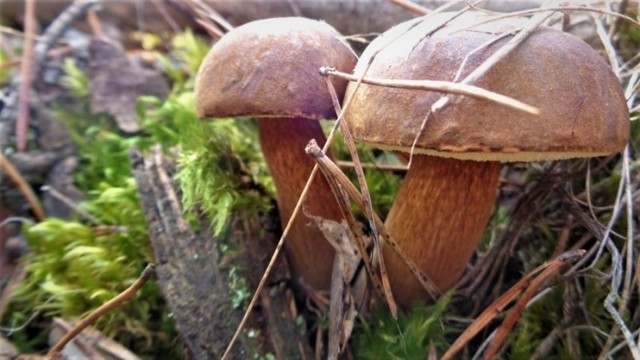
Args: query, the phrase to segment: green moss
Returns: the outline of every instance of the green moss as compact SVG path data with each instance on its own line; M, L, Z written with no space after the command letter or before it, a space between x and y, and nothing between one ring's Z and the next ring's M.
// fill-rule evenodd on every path
M448 304L451 299L452 292L442 296L435 304L430 306L416 305L407 313L400 313L397 322L392 318L385 307L379 306L373 313L369 321L363 320L353 337L353 349L356 359L424 359L432 345L440 353L448 347L446 337L446 327L443 322L443 315Z

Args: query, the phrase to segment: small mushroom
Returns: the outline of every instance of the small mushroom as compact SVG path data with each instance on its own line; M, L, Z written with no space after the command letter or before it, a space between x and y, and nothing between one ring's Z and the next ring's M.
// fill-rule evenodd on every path
M539 27L522 43L493 67L473 85L512 97L541 109L540 116L529 115L489 102L466 97L457 97L447 106L430 114L417 142L412 163L386 221L387 229L403 249L434 282L441 292L450 289L458 281L482 236L493 207L501 162L518 162L600 156L622 151L627 143L629 134L629 113L619 81L602 58L588 45L574 36L546 27ZM389 30L369 45L355 69L357 77L371 61L367 76L388 79L422 79L451 81L462 79L502 46L528 22L523 20L501 20L470 27L488 17L470 12L433 33L429 33L451 15L443 13L418 24L414 21L403 23ZM361 84L345 117L355 138L383 149L409 152L422 124L434 104L443 94ZM384 252L394 295L400 304L406 307L425 296L420 286L395 254L387 247ZM347 89L347 96L353 88L352 82ZM463 59L473 52L464 65ZM460 77L455 75L463 65Z
M325 23L303 18L273 18L248 23L229 32L213 46L200 68L195 85L195 100L199 117L258 117L259 136L265 160L276 187L278 207L283 228L287 223L315 163L305 155L304 148L311 138L322 144L326 141L318 120L336 117L325 80L318 73L321 66L331 66L348 71L352 70L356 62L355 55L336 30ZM305 283L317 289L329 289L334 252L319 230L303 216L298 215L285 242L285 248L295 276L301 276ZM304 203L305 211L315 216L340 221L342 216L325 179L317 175ZM341 99L346 87L346 81L333 80L332 84Z

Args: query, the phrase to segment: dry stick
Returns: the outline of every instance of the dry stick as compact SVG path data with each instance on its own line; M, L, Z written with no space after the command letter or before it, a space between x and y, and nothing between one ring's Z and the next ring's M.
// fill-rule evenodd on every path
M0 168L4 170L15 183L20 191L27 200L32 207L34 213L37 219L40 221L44 220L46 218L46 214L41 205L37 197L29 185L22 177L18 171L4 155L0 151Z
M228 32L234 28L223 16L206 3L201 0L190 0L196 2L206 13L208 18L216 23L221 26L224 30Z
M584 255L586 251L582 250L578 250L563 254L551 263L554 263L545 269L538 275L534 278L521 295L515 304L506 316L497 331L494 338L484 355L484 359L488 360L493 359L504 343L511 330L515 325L525 309L530 300L535 296L541 286L560 269Z
M79 206L73 201L68 197L59 191L55 188L49 185L44 185L39 189L44 192L48 192L51 196L58 200L90 222L94 225L98 226L102 224L99 219L94 216L84 209Z
M357 228L357 222L350 210L349 205L349 192L345 189L345 185L342 178L335 175L333 169L328 168L320 163L316 161L321 172L327 181L346 220L355 238L357 247L369 277L377 294L386 299L386 293L380 280L373 271L373 265L365 244ZM313 138L305 148L305 152L310 155L315 161L317 156L324 156L324 154L318 146L316 141Z
M114 298L102 305L74 326L74 328L70 331L52 347L46 357L52 357L58 353L74 338L83 330L94 322L99 318L125 301L133 297L148 280L155 270L155 264L150 263L145 268L138 279L128 288Z
M476 86L446 81L426 80L392 79L388 79L368 77L363 77L362 82L366 84L394 88L398 88L414 90L432 91L451 94L464 95L471 97L494 102L503 106L534 115L539 115L540 109L520 101L501 94L490 91ZM329 75L334 76L351 81L357 81L358 77L330 68L325 67L320 70L322 75Z
M316 162L319 167L325 172L331 174L331 177L341 186L360 209L364 210L364 201L362 195L355 187L342 171L325 155L324 151L320 149L313 140L307 146L305 150ZM396 254L401 258L408 268L421 284L430 296L435 300L440 294L439 292L427 275L423 273L421 269L401 250L399 246L388 233L381 218L374 212L374 219L386 244L392 247Z
M224 36L224 32L218 28L215 24L206 22L202 19L196 18L195 22L205 29L204 30L213 38L213 39L218 40Z
M408 0L387 0L390 2L406 10L414 13L418 15L426 15L430 12L429 9L412 2Z
M528 301L535 293L540 286L551 276L564 267L576 261L585 254L585 250L574 250L565 253L554 259L544 263L526 275L501 296L474 320L474 321L456 340L442 357L441 360L450 360L474 337L483 329L501 312L518 297L527 294L528 299L523 302L525 306ZM517 319L522 310L519 310L516 314L512 315ZM527 292L532 288L531 295ZM505 320L509 319L509 315Z
M71 5L66 8L63 12L59 14L47 28L38 41L34 48L34 63L32 73L33 78L38 78L42 67L43 61L53 45L67 28L78 18L84 14L92 6L98 3L98 0L75 0Z
M18 109L15 132L16 140L16 144L18 151L24 151L26 148L27 138L27 131L29 123L29 94L31 87L31 72L33 61L33 40L32 36L35 32L35 0L26 0L25 7L25 33L27 36L24 41L22 61L21 64L21 79L19 87L19 92Z
M101 23L95 9L89 9L87 12L87 19L92 32L94 37L98 38L102 38L103 37L103 33Z
M471 27L494 21L506 18L515 17L522 17L536 14L547 11L582 11L593 12L616 17L634 24L636 27L640 26L640 22L639 22L628 16L608 10L600 9L588 6L550 6L548 7L542 7L535 9L531 9L511 12L501 15L496 16L473 25ZM464 31L465 28L459 29Z
M369 163L361 163L362 168L366 168L375 169L381 171L404 172L408 170L406 165L387 164ZM354 162L339 160L335 163L341 168L354 168L355 166Z
M163 18L169 25L175 33L179 33L183 31L183 29L177 24L175 20L167 10L164 4L159 0L152 0L151 2L153 5Z
M374 247L377 251L377 257L381 280L383 285L384 295L394 320L397 318L397 305L394 300L387 272L382 253L380 239L374 217L374 212L371 198L367 183L355 145L353 137L347 124L343 120L338 122L342 131L344 139L349 151L354 164L364 203L364 213L368 220L373 239ZM334 88L329 78L324 77L326 83L334 106L335 111L341 118L342 110Z

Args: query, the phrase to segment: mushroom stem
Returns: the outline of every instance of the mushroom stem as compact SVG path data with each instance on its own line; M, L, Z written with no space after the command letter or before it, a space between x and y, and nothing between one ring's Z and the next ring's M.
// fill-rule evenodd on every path
M265 161L276 187L278 208L283 229L288 222L315 163L306 154L304 150L310 139L315 139L322 147L326 139L318 121L301 118L288 118L276 119L259 119L259 134ZM316 176L303 205L303 213L297 216L285 241L285 248L295 279L302 278L306 284L316 289L329 290L330 284L334 251L319 229L311 224L304 214L306 213L332 220L339 221L343 218L340 210L325 179L321 176Z
M493 207L500 173L500 163L490 161L484 162L466 161L422 155L415 155L411 167L405 178L385 223L388 231L402 249L429 277L440 291L444 292L454 286L461 276L476 247L480 242ZM407 268L390 247L383 250L393 292L396 299L403 307L408 308L418 299L425 299L426 295L420 284L411 274Z

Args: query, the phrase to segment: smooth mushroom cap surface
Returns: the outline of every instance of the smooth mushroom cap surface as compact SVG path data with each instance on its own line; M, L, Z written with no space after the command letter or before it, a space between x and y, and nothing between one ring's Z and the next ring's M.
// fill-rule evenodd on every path
M275 18L256 21L241 26L229 32L217 42L207 55L196 77L195 92L197 113L201 117L234 117L241 116L260 117L300 117L312 119L335 118L335 113L325 80L319 73L319 68L323 66L333 67L350 73L357 62L356 56L337 31L326 23L314 20L293 17L289 18ZM347 83L339 79L331 79L339 99L343 96Z
M567 33L540 26L528 38L477 81L472 84L519 100L542 110L538 117L482 100L458 96L455 103L430 115L415 152L459 159L505 161L528 161L597 156L621 151L627 143L629 135L629 112L619 81L601 56L585 42ZM439 14L423 22L410 21L396 26L371 43L362 56L354 73L358 77L371 57L376 54L366 76L389 79L423 79L453 81L466 56L476 50L467 60L457 79L461 80L509 40L513 36L506 36L486 46L487 42L501 35L524 27L529 21L513 19L500 20L477 26L469 27L488 18L485 14L467 13L427 37L428 33L452 15ZM346 116L355 138L381 148L408 151L430 108L443 95L438 93L384 87L362 84ZM354 87L350 82L348 93Z

